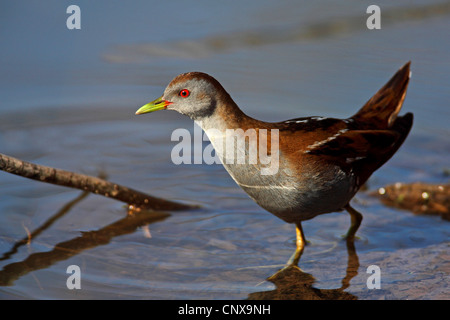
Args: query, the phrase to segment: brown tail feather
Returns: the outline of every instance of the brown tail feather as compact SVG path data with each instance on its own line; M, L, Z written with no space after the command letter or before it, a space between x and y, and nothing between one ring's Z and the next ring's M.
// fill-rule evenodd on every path
M391 128L394 131L400 134L399 138L394 145L387 154L387 157L385 161L386 161L395 154L395 153L400 147L403 143L408 135L412 127L413 123L413 114L408 112L404 115L396 118Z
M367 161L362 161L359 168L354 168L359 172L360 176L360 180L361 186L368 179L373 172L379 168L391 158L397 151L401 146L405 140L408 135L413 124L413 113L408 113L403 116L397 117L392 125L391 130L399 134L399 137L393 146L389 150L374 161L367 159Z
M410 61L397 71L397 73L352 117L356 122L363 123L370 123L372 128L385 129L390 128L395 122L395 121L404 101L410 77Z

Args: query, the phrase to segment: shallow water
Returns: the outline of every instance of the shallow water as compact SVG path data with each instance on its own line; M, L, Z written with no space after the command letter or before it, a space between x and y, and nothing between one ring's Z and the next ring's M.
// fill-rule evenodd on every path
M328 298L389 299L449 299L449 223L437 217L413 215L409 212L385 207L367 191L358 193L352 204L365 215L353 253L340 238L350 225L347 213L325 214L303 224L309 243L300 262L302 271L289 274L292 290L283 290L283 280L265 280L282 267L294 251L295 229L263 210L240 190L220 165L174 165L169 155L176 143L169 138L175 128L195 129L191 121L171 111L136 117L135 109L161 95L166 84L178 73L195 70L208 72L219 80L247 114L270 121L313 115L346 117L355 112L405 61L412 60L413 76L403 110L416 114L414 128L401 150L368 181L369 192L396 181L446 183L450 152L448 123L450 94L447 87L450 82L449 4L436 6L430 1L397 1L395 6L381 0L382 30L370 31L365 28L366 6L349 0L344 6L321 1L299 5L285 0L277 3L246 1L238 6L212 5L200 2L183 11L176 10L182 3L136 2L126 8L117 4L78 2L82 10L82 30L69 32L65 27L67 4L49 0L46 6L31 4L23 8L11 1L5 3L0 28L2 46L0 84L0 152L28 161L87 174L106 173L109 180L167 199L202 205L200 210L181 212L155 212L129 217L122 203L91 194L78 200L81 191L49 185L0 172L0 298L62 299L208 299L311 298L316 287ZM81 290L67 290L67 266L78 265L81 269ZM381 270L381 290L367 289L368 266L377 264ZM57 215L55 219L28 244L17 244ZM155 13L172 12L171 18L155 24Z

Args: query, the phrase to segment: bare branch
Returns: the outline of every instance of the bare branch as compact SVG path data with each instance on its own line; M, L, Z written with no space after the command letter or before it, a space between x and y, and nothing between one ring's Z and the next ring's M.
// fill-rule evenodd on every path
M144 193L99 178L77 173L54 168L35 164L17 159L0 153L0 170L31 179L52 184L78 189L118 200L128 204L138 209L165 210L173 211L174 210L186 210L196 208L196 206L188 205L154 197Z

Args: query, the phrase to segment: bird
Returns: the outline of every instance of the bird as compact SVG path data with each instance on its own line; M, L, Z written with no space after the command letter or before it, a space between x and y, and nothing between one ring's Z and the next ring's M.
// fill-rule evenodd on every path
M289 261L288 265L297 265L307 242L302 227L302 222L323 214L346 210L350 216L350 226L345 236L348 243L353 241L363 218L362 214L350 205L351 200L372 174L390 159L402 145L409 133L413 124L413 114L409 112L399 117L411 75L410 60L352 116L342 119L318 116L296 118L279 122L260 121L247 115L241 110L221 84L214 77L202 72L189 72L178 75L166 87L162 96L136 110L137 115L162 110L173 110L189 117L204 130L220 158L223 165L233 179L259 206L288 223L295 224L296 234L296 249ZM228 161L231 156L239 154L250 157L255 152L254 145L266 151L267 158L263 158L264 153L257 154L256 161ZM235 143L234 148L226 149L223 143L228 140L228 132L245 141L241 144ZM276 170L268 170L267 156L273 157ZM250 143L252 138L256 137L257 143Z

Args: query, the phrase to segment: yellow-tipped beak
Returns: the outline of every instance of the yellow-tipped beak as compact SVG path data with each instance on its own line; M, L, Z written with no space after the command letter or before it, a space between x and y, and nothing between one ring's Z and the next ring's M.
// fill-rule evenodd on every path
M146 104L136 111L136 115L148 113L164 109L166 109L168 105L169 105L173 102L166 101L160 97L151 102Z

